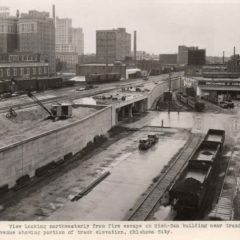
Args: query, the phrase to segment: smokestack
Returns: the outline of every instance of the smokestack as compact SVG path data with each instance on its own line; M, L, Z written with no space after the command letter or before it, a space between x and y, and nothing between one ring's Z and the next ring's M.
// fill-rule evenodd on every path
M54 24L55 22L55 5L53 3L52 8L52 16L54 20Z
M235 45L234 47L234 60L235 58Z
M138 32L134 31L134 59L135 63L137 59L137 33Z
M225 52L223 50L223 64L225 64Z

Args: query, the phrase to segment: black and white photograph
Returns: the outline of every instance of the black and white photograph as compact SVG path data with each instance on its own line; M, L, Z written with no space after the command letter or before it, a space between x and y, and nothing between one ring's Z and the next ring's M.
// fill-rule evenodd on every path
M142 221L159 222L198 221L202 222L229 221L234 225L233 221L240 220L240 34L240 1L169 0L1 0L0 5L0 222L29 221Z

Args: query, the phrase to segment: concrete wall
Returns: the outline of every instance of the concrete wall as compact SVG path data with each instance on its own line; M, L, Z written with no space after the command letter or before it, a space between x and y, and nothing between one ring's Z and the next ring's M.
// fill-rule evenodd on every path
M33 177L36 169L45 165L53 161L57 161L61 159L70 152L74 154L84 148L89 141L93 140L94 136L106 133L112 126L111 112L113 108L107 107L91 115L86 118L73 123L63 128L55 130L27 140L23 142L5 148L0 150L0 187L5 184L9 184L9 187L13 187L17 179L27 174Z

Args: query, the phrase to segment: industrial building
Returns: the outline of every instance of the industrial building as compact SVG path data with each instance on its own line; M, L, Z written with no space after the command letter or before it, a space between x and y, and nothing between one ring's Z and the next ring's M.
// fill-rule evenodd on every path
M40 54L36 54L25 52L19 52L21 53L16 52L14 53L4 54L0 54L0 79L2 80L13 79L29 79L33 77L37 78L38 77L47 77L49 73L49 67L47 62L41 61L40 60Z
M116 61L124 61L126 58L131 57L131 34L127 33L125 28L117 28L119 29L105 30L97 30L96 33L96 59L98 63L113 63Z

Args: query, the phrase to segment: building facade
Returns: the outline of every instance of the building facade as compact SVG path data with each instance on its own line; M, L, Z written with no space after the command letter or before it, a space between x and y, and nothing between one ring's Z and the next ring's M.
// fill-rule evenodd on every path
M126 77L126 65L124 64L107 64L109 65L103 64L80 64L78 65L77 66L77 75L80 76L84 76L92 74L104 74L117 73L121 74L121 77L124 78Z
M206 50L204 49L197 49L191 50L192 49L188 50L188 65L205 65L206 63Z
M177 56L179 55L175 54L160 54L159 58L162 65L176 65L177 63Z
M84 53L84 34L82 28L72 28L72 45L74 46L75 50L78 55L83 55Z
M45 61L49 66L49 73L54 75L56 71L55 54L55 32L54 19L49 17L49 13L45 12L40 12L33 10L26 14L22 14L18 21L18 39L19 51L23 52L27 52L38 53L41 55L41 61Z
M150 75L157 75L161 74L161 64L159 60L138 60L137 63L137 67L144 71L145 71Z
M78 63L78 54L75 52L56 52L56 55L57 63L63 64L61 65L63 66L61 70L63 71L67 71L75 72L76 70L76 66Z
M26 53L20 52L22 53L0 54L0 78L1 80L22 79L27 79L41 77L47 77L49 73L49 68L48 63L40 61L40 55L38 54Z
M78 64L78 55L79 55L83 54L84 50L84 36L83 32L81 28L73 28L72 25L72 19L66 18L62 19L57 17L56 20L56 53L57 67L57 71L76 71L76 64Z
M191 50L196 50L199 48L197 47L189 47L182 45L180 46L178 46L178 64L181 65L187 65L188 63L188 51Z
M15 51L17 48L17 17L10 16L8 12L9 11L3 11L1 12L0 13L0 54L2 53L6 53Z
M97 62L102 63L113 63L116 61L124 61L126 58L131 57L131 34L127 33L125 28L117 28L119 29L107 30L98 30L96 33L96 58Z

